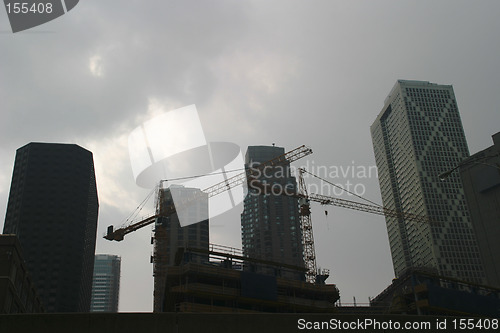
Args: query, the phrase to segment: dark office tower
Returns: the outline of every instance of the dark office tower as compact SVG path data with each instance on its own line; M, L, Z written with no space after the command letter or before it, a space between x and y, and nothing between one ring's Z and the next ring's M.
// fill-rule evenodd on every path
M153 308L154 312L163 312L164 298L165 298L166 276L169 266L179 265L183 260L195 263L204 264L208 263L209 237L208 202L208 195L199 189L185 187L181 185L172 185L167 189L163 189L159 191L160 214L165 215L157 219L155 226L153 267L154 275L154 304ZM184 248L201 250L205 253L198 253L184 256ZM163 213L163 210L167 210L175 204L175 213L170 215ZM190 224L183 226L180 225L180 216L182 221Z
M477 283L484 283L484 274L475 235L473 230L461 181L457 172L445 182L440 181L439 175L469 156L468 149L452 85L440 85L427 82L399 80L396 84L385 101L383 109L371 127L371 132L384 207L426 216L439 223L434 224L408 221L403 218L386 217L386 222L395 274L397 278L409 268L418 267L430 268L441 275Z
M98 210L98 202L92 152L73 144L31 143L17 150L4 228L4 233L17 234L25 255L26 264L47 312L89 312L90 305Z
M265 194L261 191L249 189L244 201L244 209L241 215L242 243L244 255L251 257L270 260L294 266L304 267L302 239L302 234L298 211L298 199L280 194L285 188L290 193L295 192L297 185L295 178L291 175L289 163L284 165L265 168L258 179L263 183L267 184L269 188L274 190ZM285 153L284 148L272 146L249 146L244 160L248 168L270 160ZM304 279L304 276L298 276L294 273L294 276L284 276L289 278ZM256 273L273 273L273 272L260 272Z
M96 254L95 257L93 277L92 292L91 305L90 312L118 312L120 281L120 275L121 259L119 256L106 254Z

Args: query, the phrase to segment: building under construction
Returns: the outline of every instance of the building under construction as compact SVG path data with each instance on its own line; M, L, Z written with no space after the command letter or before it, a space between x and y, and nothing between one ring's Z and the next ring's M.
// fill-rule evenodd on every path
M335 310L334 304L339 298L339 292L336 286L332 284L314 284L303 281L286 278L290 273L299 274L305 274L306 268L258 258L252 258L244 256L241 250L221 246L211 245L208 251L197 248L178 248L175 265L167 267L165 292L161 312L259 312L282 313L331 313ZM201 264L199 258L206 258L208 254L209 261ZM256 273L263 271L275 273L269 274Z
M298 196L265 193L249 189L244 201L244 211L242 215L242 236L243 250L219 246L208 246L208 200L208 194L196 189L172 187L159 193L159 216L155 226L155 252L154 259L155 287L154 308L156 312L240 312L244 311L285 313L310 312L332 312L340 294L335 285L326 285L327 271L317 273L312 236L312 229L302 230L303 218L310 216L310 209L299 215ZM289 160L282 160L279 165L268 166L267 177L253 177L253 184L276 184L283 188L288 185L293 188L293 193L298 194L295 178L289 173ZM286 153L281 147L249 146L246 158L246 170L251 169L254 164L260 165L271 160L282 158ZM174 204L169 195L179 191L175 212L167 216L166 211ZM303 248L305 234L310 235L310 251ZM176 235L185 235L182 242Z
M167 274L169 267L174 265L176 253L178 249L187 247L202 250L207 253L209 249L209 223L207 218L208 212L208 203L207 199L199 189L190 188L186 188L182 186L178 186L159 190L159 210L165 209L173 205L173 195L182 200L188 200L193 197L197 199L192 201L187 209L178 208L174 214L162 214L155 222L155 232L152 240L154 244L154 254L150 261L153 263L154 281L154 312L161 312L164 297ZM208 254L195 256L192 261L203 264L208 262ZM198 223L181 226L181 217L186 217Z

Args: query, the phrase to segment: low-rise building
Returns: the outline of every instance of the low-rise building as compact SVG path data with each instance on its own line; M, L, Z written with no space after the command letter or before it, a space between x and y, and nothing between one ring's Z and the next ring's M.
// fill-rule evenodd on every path
M41 302L35 287L25 265L20 243L16 235L0 235L0 314L31 313L39 313L44 312L44 308Z
M439 276L435 270L409 269L398 278L394 279L391 285L369 302L373 306L379 308L385 308L385 314L435 315L458 316L479 316L500 317L500 290L486 286L471 283L451 278Z

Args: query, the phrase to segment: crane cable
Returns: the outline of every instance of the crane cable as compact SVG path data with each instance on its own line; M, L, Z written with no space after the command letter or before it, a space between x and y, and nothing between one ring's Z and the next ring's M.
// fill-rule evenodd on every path
M148 194L146 197L136 208L124 221L120 227L125 227L133 223L139 214L153 195L155 193L159 190L160 185L156 185ZM245 168L239 168L241 169L225 170L220 172L205 174L190 176L176 178L161 180L159 184L163 182L182 180L198 178L208 176L220 174L225 174L233 172L245 170Z
M192 176L188 176L176 178L161 180L166 182L171 181L183 180L190 179L198 178L208 176L221 174L225 174L238 171L242 171L246 169L244 168L239 168L241 169L226 170L220 171L222 172L217 172L206 174L196 175Z
M148 194L146 197L136 208L124 221L121 227L124 227L130 224L134 221L145 206L146 204L153 195L153 194L157 192L158 190L159 185L156 185Z
M341 189L346 192L359 198L370 203L379 207L383 207L383 206L377 203L365 198L342 187L338 185L324 179L302 168L303 171L308 174L335 187Z

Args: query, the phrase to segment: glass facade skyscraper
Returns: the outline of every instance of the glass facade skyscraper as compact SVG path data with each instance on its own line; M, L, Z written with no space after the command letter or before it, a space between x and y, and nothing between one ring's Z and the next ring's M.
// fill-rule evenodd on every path
M91 305L90 312L118 312L119 299L120 279L121 259L119 256L106 254L96 254L95 257L93 279Z
M88 312L90 308L91 291L98 216L98 200L92 152L73 144L31 143L17 149L3 233L16 234L21 244L28 269L47 312Z
M452 85L442 85L421 81L398 80L385 102L384 107L371 127L371 133L378 171L381 193L384 206L389 208L427 216L438 223L417 223L400 218L386 217L386 221L394 269L397 278L409 268L424 267L432 269L441 275L477 283L484 283L484 274L475 235L471 223L464 192L459 175L455 173L445 183L439 179L439 175L467 158L469 153Z

